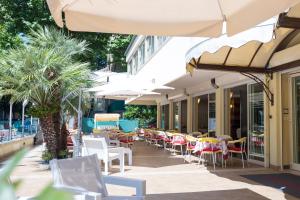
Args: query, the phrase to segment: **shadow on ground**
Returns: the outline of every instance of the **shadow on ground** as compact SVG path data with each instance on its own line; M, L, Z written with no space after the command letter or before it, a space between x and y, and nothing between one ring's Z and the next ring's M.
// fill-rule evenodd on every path
M224 200L241 200L245 199L262 200L266 200L268 199L248 189L237 189L235 190L223 190L213 191L199 192L179 193L159 194L151 194L146 196L146 200L186 200L184 199L193 200L200 200L198 199L213 200L221 199Z

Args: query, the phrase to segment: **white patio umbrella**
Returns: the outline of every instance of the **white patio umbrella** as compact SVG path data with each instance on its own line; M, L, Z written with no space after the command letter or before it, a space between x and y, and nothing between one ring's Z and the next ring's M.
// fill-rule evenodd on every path
M226 22L227 34L232 35L245 30L258 24L284 11L290 7L300 2L300 0L184 0L105 0L47 0L50 11L57 25L63 28L65 20L66 27L72 31L100 32L119 33L127 34L150 35L187 36L215 37L222 34L223 22Z

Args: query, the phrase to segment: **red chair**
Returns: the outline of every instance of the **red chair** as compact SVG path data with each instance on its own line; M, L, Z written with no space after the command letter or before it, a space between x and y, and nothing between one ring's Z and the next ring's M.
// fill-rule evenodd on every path
M138 134L134 133L122 133L124 134L119 134L118 137L119 142L120 140L120 144L123 144L129 148L133 148L132 147L134 143L134 137Z
M191 157L192 151L194 151L196 144L196 143L198 140L198 139L190 135L188 135L184 138L186 138L187 143L185 156L189 155L189 162L191 162Z
M212 160L214 169L215 171L216 159L217 161L217 156L216 156L218 153L221 154L222 160L222 168L223 166L223 159L222 150L219 145L220 143L219 139L213 138L205 137L207 138L199 138L199 142L201 142L202 143L204 148L199 152L199 165L201 160L203 160L204 156L205 155L211 155Z
M231 161L232 163L232 154L239 154L241 155L243 168L244 168L244 155L245 153L245 158L247 158L246 145L247 137L244 137L237 140L231 141L228 142L228 152L230 153ZM235 145L238 144L238 146Z
M181 154L182 156L183 154L183 146L187 145L187 142L184 135L183 134L175 133L177 134L173 134L172 141L171 140L172 148L174 151L175 152L177 146L180 146Z
M152 130L151 133L151 137L150 139L152 144L153 144L158 147L161 147L165 137L164 132L160 131L158 131Z

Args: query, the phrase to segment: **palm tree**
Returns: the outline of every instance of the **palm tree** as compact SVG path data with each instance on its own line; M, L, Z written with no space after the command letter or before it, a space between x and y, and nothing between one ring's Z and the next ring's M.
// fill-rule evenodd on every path
M40 118L40 123L47 149L56 158L59 151L65 148L66 135L62 133L64 123L62 114L64 106L63 98L72 91L71 99L76 97L80 88L85 88L90 83L89 76L90 72L88 68L88 63L80 63L77 58L87 51L87 45L85 41L78 41L67 36L61 31L55 29L43 28L39 27L37 31L34 31L28 36L29 44L17 49L12 49L1 56L0 63L0 96L10 95L13 102L27 100L32 103L31 114Z

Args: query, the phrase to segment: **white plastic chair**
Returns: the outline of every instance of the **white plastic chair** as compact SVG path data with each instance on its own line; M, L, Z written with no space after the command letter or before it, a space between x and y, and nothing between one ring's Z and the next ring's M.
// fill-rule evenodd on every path
M99 195L101 200L143 200L145 196L146 192L146 180L131 179L122 177L110 176L105 176L101 174L99 162L97 155L93 154L95 155L74 158L70 159L62 159L60 160L54 159L50 161L50 165L54 183L54 187L67 191L75 195L81 194L82 195L88 195L92 194L97 200ZM118 185L123 186L136 188L136 196L110 196L107 191L106 184Z
M105 138L106 143L110 145L107 147L111 148L120 147L120 141L118 140L112 140L109 138L109 134L107 133L103 133L99 134L93 134L93 137L96 138ZM127 148L123 147L124 156L125 155L127 155L128 161L128 165L132 166L132 150L129 148Z
M109 144L109 146L110 146L120 147L120 141L118 140L113 140L109 138L109 132L104 130L99 133L95 134L93 132L92 136L93 134L93 137L98 138L104 137L106 140L107 144Z
M105 138L83 138L83 142L84 156L86 155L90 155L97 154L99 160L103 160L104 164L105 164L104 169L105 167L104 174L107 175L108 173L108 169L109 163L110 165L113 160L119 160L121 173L124 173L124 151L123 147L108 148Z

